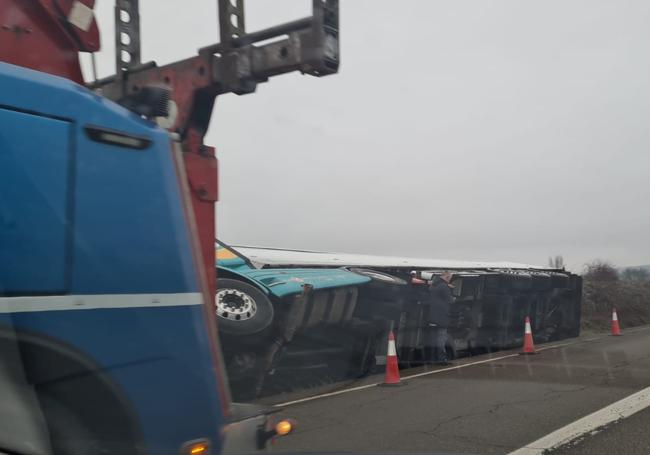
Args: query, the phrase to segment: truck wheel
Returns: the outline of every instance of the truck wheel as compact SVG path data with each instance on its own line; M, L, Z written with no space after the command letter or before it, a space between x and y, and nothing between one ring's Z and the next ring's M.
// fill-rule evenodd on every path
M236 335L247 335L259 333L271 325L274 315L274 311L271 301L261 290L247 283L233 279L219 278L217 282L217 290L215 298L215 307L218 323L218 329L225 334Z

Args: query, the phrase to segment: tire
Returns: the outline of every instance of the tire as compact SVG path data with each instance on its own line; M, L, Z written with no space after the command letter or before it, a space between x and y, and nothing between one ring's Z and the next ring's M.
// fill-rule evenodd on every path
M247 335L258 334L271 326L274 316L273 306L269 298L258 288L242 281L224 278L218 278L217 283L217 293L215 297L215 308L218 330L227 335Z

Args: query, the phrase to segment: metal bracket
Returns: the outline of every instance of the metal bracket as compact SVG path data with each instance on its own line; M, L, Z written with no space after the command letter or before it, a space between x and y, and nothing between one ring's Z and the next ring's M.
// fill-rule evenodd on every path
M119 99L126 93L125 80L127 71L134 69L141 64L140 42L139 0L116 0L114 11L115 35L115 54L116 78L119 88Z
M184 141L192 127L202 136L207 129L215 96L227 93L245 94L254 92L258 83L266 81L269 77L293 71L319 76L337 73L339 61L338 0L312 0L313 12L312 16L300 19L251 33L245 33L243 0L219 0L219 6L222 42L202 48L194 57L159 67L153 62L141 64L138 0L116 0L115 16L116 26L116 75L89 84L90 88L101 89L104 96L122 103L143 87L150 85L166 86L172 89L171 99L177 107L178 114L169 130L181 133Z
M140 30L139 7L139 0L116 0L114 12L115 14L115 46L116 72L120 74L140 64Z
M220 93L233 92L239 94L253 93L258 82L263 82L272 76L297 70L315 76L321 76L338 72L339 61L338 0L312 0L313 10L312 16L290 22L248 34L244 33L243 22L243 2L239 0L237 9L227 0L222 8L224 10L220 17L222 42L201 49L200 54L214 54L213 67L213 81L220 85ZM255 43L275 39L279 40L256 47ZM234 18L242 16L241 22ZM234 23L240 24L238 29ZM224 13L229 15L224 19Z
M223 1L218 4L220 33L221 42L225 44L235 39L245 35L244 8L244 0L227 0Z

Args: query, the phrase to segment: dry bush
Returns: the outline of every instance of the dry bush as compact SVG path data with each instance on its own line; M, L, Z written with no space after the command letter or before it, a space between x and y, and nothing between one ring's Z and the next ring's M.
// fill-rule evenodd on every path
M582 318L582 328L597 330L608 330L610 326L612 309L616 308L622 328L650 324L650 281L644 280L620 280L617 272L613 265L607 262L598 260L588 264L585 268L583 287Z
M617 270L614 265L606 261L597 259L585 265L585 271L584 276L585 280L588 280L596 282L604 282L619 281L619 275Z
M621 278L625 280L632 281L646 281L650 280L650 273L647 269L640 267L634 268L636 267L631 267L623 270L621 274Z

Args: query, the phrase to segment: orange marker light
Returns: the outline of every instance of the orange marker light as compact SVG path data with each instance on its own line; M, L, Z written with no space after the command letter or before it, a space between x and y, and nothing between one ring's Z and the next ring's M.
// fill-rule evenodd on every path
M190 448L190 454L195 455L203 454L207 453L208 448L206 444L201 443Z
M283 420L279 422L278 422L275 427L276 434L279 436L284 436L290 433L293 429L293 424L288 420Z
M196 441L191 441L187 443L183 447L181 451L183 455L210 455L210 445L209 441L205 440L194 440Z

